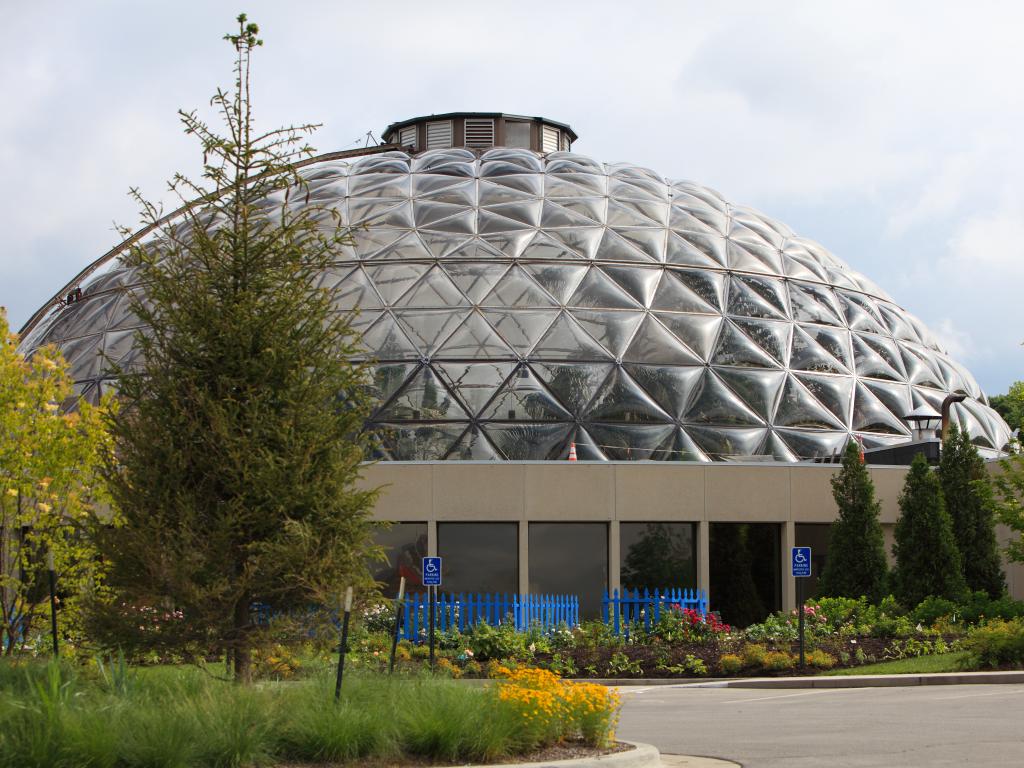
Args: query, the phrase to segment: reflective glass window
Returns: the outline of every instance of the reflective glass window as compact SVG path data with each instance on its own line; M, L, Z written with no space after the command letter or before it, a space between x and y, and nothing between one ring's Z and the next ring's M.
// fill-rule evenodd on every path
M374 560L370 567L371 574L376 581L383 583L382 591L385 597L392 597L396 594L401 576L406 578L406 589L414 591L422 585L421 576L422 558L427 555L427 523L423 522L404 523L400 522L375 530L374 543L383 547L387 558L387 564Z
M518 593L518 523L441 523L437 525L438 553L443 559L442 591L450 593Z
M809 546L812 550L811 566L811 577L797 579L798 585L805 600L816 594L818 581L824 569L827 559L831 529L831 524L799 524L794 525L795 546Z
M606 523L529 523L529 591L534 594L566 594L579 596L581 619L595 619L600 617L602 593L608 586L608 529Z
M725 622L741 627L763 621L767 615L781 607L781 591L780 526L776 524L710 523L710 606L713 611L718 611Z
M530 142L531 126L529 122L521 121L505 121L505 145L511 147L530 148Z
M634 523L620 523L620 577L623 587L628 589L659 588L696 588L695 524L670 522Z

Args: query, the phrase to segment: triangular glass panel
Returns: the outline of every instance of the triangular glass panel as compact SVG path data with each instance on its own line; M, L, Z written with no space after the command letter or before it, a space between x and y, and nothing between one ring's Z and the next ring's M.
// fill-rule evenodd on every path
M696 292L680 278L674 270L666 270L651 304L652 309L679 312L687 312L708 313L720 311L717 306L709 303L702 295ZM711 283L705 283L704 288L711 288Z
M762 450L764 455L770 455L775 461L786 462L794 462L800 459L779 436L774 432L769 432L767 440Z
M75 335L81 335L106 330L118 298L117 294L103 296L88 296L86 300L79 302L75 326Z
M880 303L879 308L888 329L895 338L915 342L919 342L920 340L915 330L904 314L896 309Z
M805 325L800 327L826 351L834 357L838 362L844 366L844 371L853 371L850 336L848 329L830 327L818 325Z
M730 269L738 271L751 272L773 275L781 275L782 271L780 254L765 246L760 246L745 242L741 243L729 239L727 243L727 250Z
M811 394L835 416L845 429L850 423L854 380L851 376L835 376L801 373L796 373L796 377Z
M443 268L453 282L459 289L474 304L479 304L508 268L507 264L488 262L478 263L449 261L444 264Z
M770 355L783 366L787 366L792 328L792 323L786 322L758 319L735 318L733 322L739 328L763 350Z
M516 371L498 392L481 415L482 419L490 421L570 421L572 416L546 389L526 365Z
M591 424L588 428L601 450L613 461L625 461L666 459L664 448L666 443L671 444L671 439L678 428L670 424L660 425L633 425Z
M511 203L502 203L481 209L481 213L485 212L489 215L497 215L520 223L520 228L536 228L540 226L541 211L543 203L538 199L533 200L522 200Z
M722 268L727 265L726 246L726 241L721 235L692 232L672 232L668 238L666 248L666 262L670 264L676 264L699 267Z
M135 359L136 355L132 354L138 349L135 343L135 332L131 330L124 330L120 331L109 331L104 334L103 341L104 368L109 367L108 361L125 368L128 362ZM141 350L137 353L141 356Z
M454 188L461 190L475 187L475 180L468 180L464 178L447 175L420 173L413 174L411 191L413 197L430 196L440 193L445 190Z
M546 229L562 227L594 226L595 223L601 223L599 219L587 216L569 207L564 206L558 201L545 200L543 207L540 225L541 229Z
M370 377L369 391L376 402L376 407L379 407L388 401L402 386L418 367L418 363L392 363L380 365L373 365L369 367Z
M371 282L361 268L349 269L333 267L325 271L320 281L320 286L331 293L332 303L335 308L344 311L349 311L358 307L366 309L378 309L384 307Z
M430 308L466 306L469 302L448 276L446 272L438 266L434 266L423 276L415 286L404 294L394 305L401 307Z
M799 326L794 329L790 358L790 368L797 370L813 371L835 373L848 373L847 369L836 359L824 349L804 330Z
M590 422L631 422L646 423L671 422L672 420L621 367L616 367L601 386L586 410L583 418Z
M681 420L688 407L706 369L702 366L696 367L655 366L626 364L625 368L633 379L642 386L661 408L665 410L674 420Z
M366 349L371 356L381 361L419 359L420 355L419 351L406 335L397 322L394 316L389 313L383 313L378 321L363 334L361 341L361 346Z
M557 360L605 360L614 357L602 347L566 312L562 312L533 350L532 357L540 359Z
M614 199L610 199L608 204L607 219L607 225L617 227L653 227L662 226L664 222L649 219L634 208Z
M432 357L437 349L466 317L469 312L446 309L442 310L400 310L395 313L399 321L411 340L416 344L422 355L426 357Z
M400 239L373 255L373 260L387 260L402 261L422 259L432 259L433 255L415 233L409 233ZM363 236L359 234L357 238Z
M497 447L507 460L550 460L564 458L567 451L569 434L573 428L571 424L554 423L530 424L521 423L517 424L487 423L480 425L491 443Z
M592 267L588 272L569 301L569 306L584 307L591 307L603 309L641 309L640 305L634 300L598 267Z
M475 210L470 210L451 216L435 220L429 223L419 225L418 229L424 233L445 233L449 235L471 235L476 233L477 214Z
M477 416L496 391L508 378L512 373L515 363L494 361L496 362L475 363L434 362L433 366L436 372L444 381L451 391L455 393L470 413Z
M886 332L881 319L880 314L872 300L859 294L836 291L839 301L845 315L846 323L851 330L882 334Z
M403 386L393 398L379 411L373 417L375 421L412 421L465 420L469 418L455 397L446 388L439 377L427 366L422 366L409 382Z
M964 381L960 373L951 363L947 358L937 356L933 358L936 365L943 377L945 384L945 389L951 393L970 394Z
M489 262L497 259L505 258L503 254L484 241L478 238L473 238L462 243L455 249L446 254L446 259Z
M631 242L610 229L605 229L601 242L594 256L595 260L614 262L652 262L657 261Z
M461 461L495 461L502 460L496 449L489 443L481 430L475 426L471 426L455 443L445 458L446 460Z
M481 188L486 180L487 186L503 187L527 194L533 197L539 197L543 195L544 186L543 175L536 173L510 173L489 176L485 179L481 178Z
M437 203L457 206L461 209L472 208L477 205L477 192L475 180L467 180L454 177L446 177L458 183L448 185L416 196L415 202L418 208L420 203Z
M863 384L858 382L856 386L852 423L853 431L877 432L890 434L909 435L908 429L902 418L895 416L882 401Z
M906 423L906 415L910 413L912 399L909 385L901 383L886 382L865 380L864 385L877 397L882 401L889 410L909 431L909 427Z
M353 197L380 198L409 198L411 190L410 179L411 174L377 173L356 173L349 176L349 194Z
M653 315L647 314L626 351L621 357L624 361L643 364L660 365L701 365L704 361L690 350Z
M604 227L591 227L589 228L555 229L546 231L548 235L579 255L582 259L595 260L604 232Z
M942 377L935 371L927 357L918 353L916 350L902 344L900 349L908 379L911 384L939 388L943 387Z
M710 370L706 370L692 398L684 418L685 422L692 423L737 426L757 426L765 423Z
M352 219L352 228L367 227L388 227L402 229L412 229L415 225L413 210L413 206L407 199L396 204L391 202L374 201L378 204L369 204L361 207L363 219Z
M545 179L545 196L552 197L594 196L595 195L606 196L608 191L608 177L602 174L580 172L576 169L569 173L561 173L559 169L553 168L549 163Z
M831 291L822 286L805 283L790 281L789 288L793 317L797 321L845 327L845 322L840 318L841 313Z
M847 431L836 431L785 429L779 429L776 434L785 442L799 459L807 459L826 458L836 455L841 456L847 443L851 438Z
M380 228L359 231L354 247L358 259L376 258L377 254L397 248L409 233L404 230Z
M494 213L482 208L478 214L478 232L482 235L490 235L511 232L526 231L531 237L537 229L524 222Z
M574 443L578 459L582 461L607 461L608 457L599 447L596 440L581 426L577 426L570 439L572 443Z
M485 306L518 308L557 307L556 301L545 291L519 266L515 265L502 277L481 304Z
M728 307L729 314L742 316L777 319L788 319L787 309L781 281L746 275L733 275L730 284Z
M414 426L406 424L390 424L384 423L375 425L382 449L386 456L395 461L434 461L443 459L452 448L455 442L466 429L466 425L457 422Z
M672 204L669 218L669 227L675 231L687 231L699 233L717 233L716 229L708 225L680 206Z
M902 380L903 376L891 366L887 360L871 345L867 344L859 334L853 333L851 337L857 374L865 377L886 379L896 381Z
M515 353L498 335L478 312L473 311L459 328L441 345L435 355L440 358L481 359L515 357Z
M483 235L482 239L491 247L507 258L518 258L524 249L534 236L535 230L517 230Z
M638 266L620 267L608 265L601 268L609 276L637 302L644 307L650 307L663 272L661 268L651 268Z
M747 457L761 455L767 432L767 428L730 428L687 425L685 431L703 452L716 461L738 461Z
M614 231L621 237L630 243L637 250L653 261L663 263L665 259L667 236L668 232L667 228L659 227L629 228L616 227Z
M779 394L786 377L785 371L758 369L741 369L719 368L714 371L722 381L746 403L756 415L765 421L770 422L778 401Z
M421 240L430 252L432 258L438 259L449 258L455 253L460 251L470 240L465 240L458 237L453 237L450 233L422 230L419 234Z
M559 303L564 305L583 279L588 269L587 265L577 264L523 264L523 269Z
M723 317L716 315L703 315L679 314L664 312L655 312L655 316L678 338L704 361L708 362L715 348L723 321Z
M638 326L645 315L639 311L571 309L570 312L576 321L614 358L621 359Z
M906 375L902 363L902 358L898 350L897 343L892 339L886 336L881 336L869 334L857 334L863 342L867 343L871 347L878 353L893 370L895 370L901 379L905 379Z
M674 427L670 435L659 445L657 450L652 453L651 460L683 462L709 462L710 460L685 431L678 427Z
M521 260L570 260L578 262L584 260L580 254L548 236L542 232L538 232L520 255Z
M430 265L413 263L387 263L367 267L366 273L376 290L384 300L385 305L391 306L395 305L401 296L428 271Z
M531 366L547 387L574 416L579 417L602 383L608 376L612 368L611 364L589 364L585 363L569 364L555 364L535 363Z
M717 365L742 366L748 366L768 368L775 368L779 367L779 362L767 354L747 336L738 329L734 323L726 322L718 342L713 362Z
M586 226L603 225L606 219L607 197L559 197L553 198L549 195L547 199L568 211L572 214L583 218L585 222L575 226ZM542 228L547 229L547 225L542 224Z
M794 377L788 377L773 422L777 427L795 427L819 429L845 429L845 423L839 421L834 414L822 405Z
M509 345L521 356L525 356L529 353L560 314L558 310L538 309L534 310L501 309L489 310L485 309L481 311L488 322Z

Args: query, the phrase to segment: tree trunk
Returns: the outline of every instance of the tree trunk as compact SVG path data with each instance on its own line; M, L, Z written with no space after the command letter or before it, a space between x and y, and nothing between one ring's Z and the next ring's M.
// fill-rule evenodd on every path
M236 682L247 684L252 681L251 649L249 642L249 632L251 623L248 599L241 599L236 603L234 615L234 641L230 648L230 653L234 663L234 676Z

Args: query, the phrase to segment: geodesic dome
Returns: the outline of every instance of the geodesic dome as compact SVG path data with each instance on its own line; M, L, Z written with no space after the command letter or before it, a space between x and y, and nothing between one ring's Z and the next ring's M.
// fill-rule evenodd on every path
M445 149L411 154L394 150L354 160L322 160L304 167L312 204L337 209L348 223L366 225L322 280L337 291L338 310L354 310L381 404L372 418L387 460L564 460L573 441L581 459L710 461L765 457L786 461L831 456L856 433L868 448L909 439L904 416L925 403L937 410L947 393L965 393L967 400L953 406L953 417L984 452L995 453L1011 436L968 371L945 354L924 325L871 282L820 246L754 210L730 205L715 191L691 182L666 180L650 170L626 164L606 165L579 154L499 148L489 150ZM117 361L131 360L134 324L124 291L141 289L113 254L81 283L81 298L32 321L21 345L26 352L50 342L62 348L82 392L95 397L108 380L100 352Z

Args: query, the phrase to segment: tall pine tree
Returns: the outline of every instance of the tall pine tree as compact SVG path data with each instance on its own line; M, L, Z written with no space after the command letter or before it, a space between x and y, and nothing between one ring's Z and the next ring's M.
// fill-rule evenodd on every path
M263 631L251 617L254 602L279 612L316 603L334 605L344 584L369 583L365 562L371 531L369 516L375 493L354 488L369 439L362 429L371 407L364 367L347 362L359 354L348 316L335 312L330 291L319 286L349 234L334 212L311 205L295 162L312 154L304 139L312 125L283 128L256 135L250 99L250 56L259 41L257 27L241 15L237 32L226 37L237 53L234 92L218 91L212 102L221 114L226 135L220 135L193 113L180 113L186 132L200 139L204 164L202 183L177 175L170 187L183 199L183 213L166 221L155 207L137 196L156 237L133 245L125 257L145 287L145 297L133 296L133 310L150 332L136 334L141 368L121 372L120 394L123 407L111 425L115 443L107 474L124 525L101 532L103 550L111 564L109 583L118 599L96 611L97 625L119 644L160 645L188 652L229 651L239 680L249 678L251 653ZM148 619L155 615L162 624L156 632Z
M915 607L929 595L956 601L962 598L966 588L961 568L961 563L938 477L930 468L923 454L919 453L914 458L899 500L901 514L895 529L895 547L896 565L893 576L895 594L906 607Z
M1004 593L1006 588L994 527L995 523L996 503L993 489L983 462L968 433L961 432L954 424L943 444L939 470L939 476L954 535L962 560L962 569L968 588L974 591L983 591L994 598Z
M831 527L827 562L819 580L818 591L820 596L866 597L873 602L879 602L886 594L888 567L885 552L883 532L879 520L880 506L875 497L874 485L866 467L862 461L858 445L852 441L847 445L842 462L842 468L831 480L834 498L838 507L839 518Z

